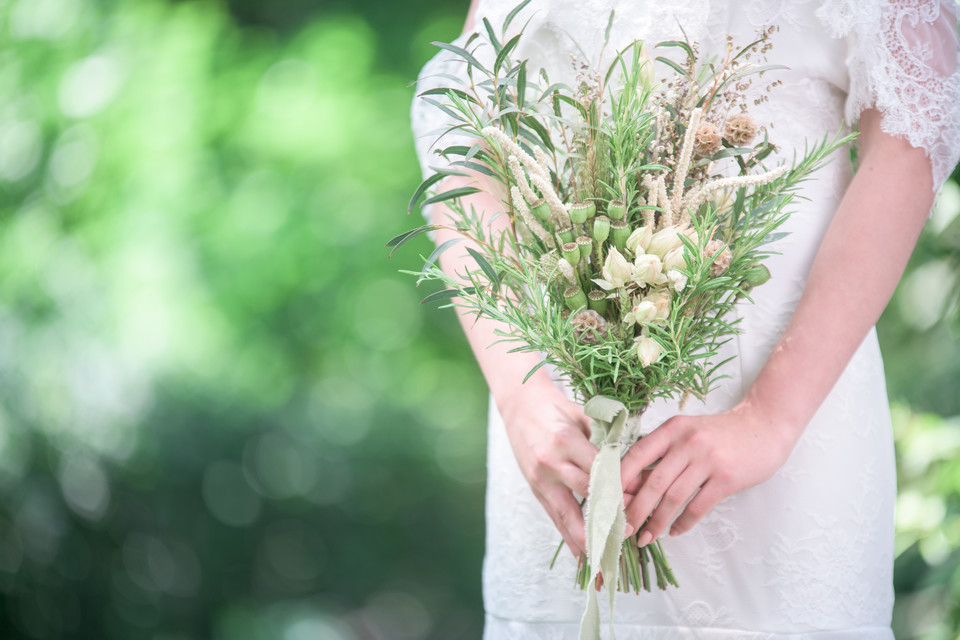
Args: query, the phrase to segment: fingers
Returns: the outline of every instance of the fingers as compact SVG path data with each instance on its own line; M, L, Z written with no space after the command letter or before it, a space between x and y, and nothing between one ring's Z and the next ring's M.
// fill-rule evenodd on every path
M636 491L636 481L644 469L648 467L665 455L670 445L670 440L666 431L660 431L667 425L665 424L650 434L642 438L629 449L621 461L621 480L624 490L632 493Z
M581 497L587 497L589 490L589 473L583 471L580 467L573 464L566 464L557 470L560 478L564 485Z
M708 480L702 487L700 491L690 502L676 520L670 530L670 536L678 535L689 530L717 505L727 495L718 481Z
M580 505L570 492L563 487L555 486L546 491L541 497L541 501L575 557L584 552L586 547L584 523Z
M706 478L695 466L688 466L666 491L647 522L643 526L638 542L638 546L644 546L658 537L662 534L684 506L698 490Z
M674 483L687 467L688 459L681 449L664 456L641 487L627 508L626 513L629 531L636 531L644 522Z

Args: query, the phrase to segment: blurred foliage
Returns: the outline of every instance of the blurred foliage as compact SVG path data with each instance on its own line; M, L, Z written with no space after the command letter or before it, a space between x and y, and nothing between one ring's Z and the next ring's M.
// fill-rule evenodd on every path
M479 637L486 393L452 314L418 306L419 294L398 270L415 266L427 240L387 261L384 241L412 224L401 212L419 177L407 117L415 73L432 53L427 42L454 38L468 3L309 2L236 0L229 4L148 0L0 0L0 478L0 638L335 640ZM960 188L950 184L881 327L901 455L897 622L900 638L948 638L960 626L960 502L958 374L956 285Z

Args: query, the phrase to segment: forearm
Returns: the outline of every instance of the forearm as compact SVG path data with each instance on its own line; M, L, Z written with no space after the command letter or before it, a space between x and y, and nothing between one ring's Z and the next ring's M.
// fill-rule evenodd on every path
M879 114L867 110L860 121L863 138L862 162L827 230L810 271L805 289L792 320L740 406L759 409L773 427L782 429L785 440L791 447L834 385L870 328L875 324L894 291L925 222L932 202L929 164L922 150L912 148L904 141L885 135L879 129Z
M507 353L517 344L503 342L497 331L508 331L510 327L489 318L477 318L460 307L456 307L456 312L472 350L501 412L515 397L529 371L541 360L533 353ZM440 258L441 268L450 275L463 274L468 269L477 269L476 265L464 251L470 242L465 240L443 253ZM504 207L488 188L462 199L464 206L472 206L483 215L484 223ZM434 223L450 227L437 230L435 239L438 245L448 240L463 237L455 231L450 209L442 204L433 209ZM539 369L525 384L526 388L552 384L545 369ZM444 181L444 189L473 184L472 178L450 178ZM498 216L490 230L492 234L508 232L506 216Z

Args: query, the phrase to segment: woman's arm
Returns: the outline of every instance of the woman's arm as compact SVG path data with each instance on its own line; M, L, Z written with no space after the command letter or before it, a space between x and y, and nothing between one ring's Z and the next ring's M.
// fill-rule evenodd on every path
M535 494L557 527L571 551L577 556L585 547L584 524L580 506L572 492L586 497L590 470L597 449L588 440L589 428L581 407L567 399L550 378L545 368L541 368L524 384L523 379L540 360L532 353L507 353L514 345L496 342L501 339L494 331L507 328L494 320L469 316L458 308L457 314L503 419L509 439L520 468ZM465 206L473 206L487 220L503 208L488 188L461 200ZM457 274L476 266L460 248L467 244L463 243L447 251L440 258L442 268L449 274ZM449 208L437 205L433 211L433 223L453 226ZM450 177L443 181L443 190L475 183L475 178ZM446 227L435 232L438 245L450 239L462 237L455 231ZM507 232L507 216L499 216L492 225L491 234Z
M623 460L623 484L630 502L627 509L629 531L635 530L650 516L638 541L641 546L659 536L690 499L671 529L672 536L687 531L725 497L769 479L786 460L804 430L891 297L929 213L933 199L930 162L923 151L881 131L879 112L867 109L861 116L861 163L826 232L811 269L805 290L789 325L744 399L727 413L705 416L675 416L632 447ZM640 471L660 458L657 466L640 484Z

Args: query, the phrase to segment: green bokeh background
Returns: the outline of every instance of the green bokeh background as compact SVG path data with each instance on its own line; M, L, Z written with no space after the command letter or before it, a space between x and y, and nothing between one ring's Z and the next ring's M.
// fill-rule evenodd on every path
M399 270L416 267L426 238L387 260L385 240L417 223L404 212L419 177L408 120L413 78L433 52L428 42L457 36L468 2L309 1L0 0L0 637L179 640L478 639L483 622L478 580L482 553L486 391L451 312L419 306L420 293ZM960 249L960 186L949 182L880 328L900 456L896 630L899 638L951 639L960 627L960 356L956 297Z

